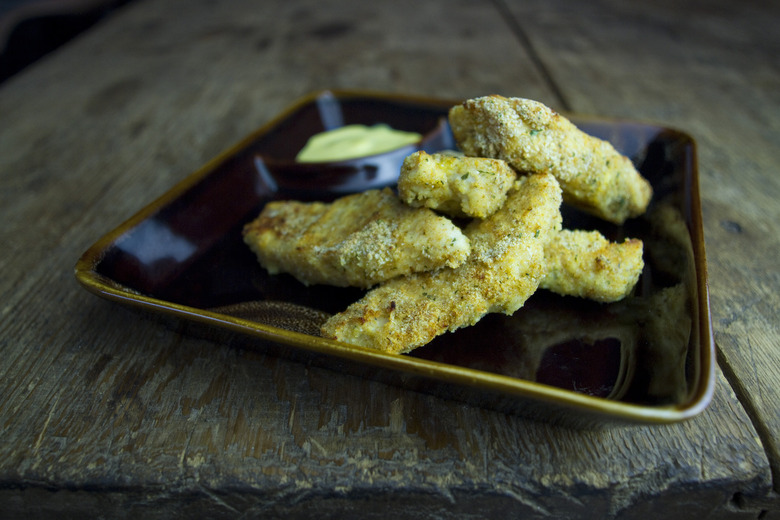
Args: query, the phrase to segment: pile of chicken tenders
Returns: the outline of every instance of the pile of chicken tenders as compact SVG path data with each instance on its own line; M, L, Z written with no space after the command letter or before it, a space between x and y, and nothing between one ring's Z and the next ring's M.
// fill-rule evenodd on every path
M303 283L361 287L368 290L361 299L328 319L321 328L322 337L393 353L407 353L444 333L475 324L488 313L514 314L537 289L604 302L618 301L631 293L644 267L642 241L635 239L612 243L596 231L562 229L561 204L565 203L617 224L646 212L653 190L628 159L607 142L585 134L564 117L537 101L493 95L468 100L450 109L449 122L459 150L431 154L421 151L409 155L402 164L396 193L388 188L345 196L330 203L316 202L278 201L267 203L258 218L244 226L244 240L269 274L290 273Z

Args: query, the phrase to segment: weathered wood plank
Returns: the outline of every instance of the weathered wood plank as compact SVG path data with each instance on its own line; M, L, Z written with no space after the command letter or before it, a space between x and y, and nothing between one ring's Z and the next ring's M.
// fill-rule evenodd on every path
M568 2L536 2L508 3L508 8L573 110L607 115L654 120L687 131L698 140L702 195L715 335L725 367L743 402L752 410L772 462L777 490L780 485L780 384L778 377L780 324L780 273L776 265L780 249L780 179L774 173L780 160L778 116L780 112L780 73L775 65L780 43L776 27L780 12L777 2L687 2L684 6L674 2L631 3L603 0L572 5Z
M314 2L265 2L262 10L250 1L147 1L137 4L0 88L0 206L3 216L0 292L3 302L0 329L0 435L0 502L12 511L40 513L63 508L75 516L107 510L115 516L236 516L236 512L296 516L342 512L382 517L390 506L410 517L428 513L490 517L509 511L543 519L561 513L638 518L671 503L685 503L681 514L756 516L757 509L740 510L734 496L762 497L771 486L767 460L746 413L722 378L712 406L702 416L681 425L586 432L565 430L193 337L185 327L173 331L156 318L139 315L80 291L72 277L72 265L89 244L209 158L267 120L302 93L326 87L351 87L458 98L491 93L528 96L554 105L556 97L491 3L475 2L331 2L326 9Z
M5 389L25 395L12 398L16 409L2 408L8 442L0 450L3 482L18 481L45 495L46 488L93 489L97 495L84 502L85 507L124 488L150 490L148 507L173 506L183 500L216 506L223 503L238 511L278 507L302 514L310 507L338 508L367 494L391 499L424 493L430 506L508 509L544 517L566 511L578 518L595 509L602 516L621 513L625 518L643 518L643 513L686 496L684 516L731 508L734 494L761 495L769 486L759 441L745 438L750 425L722 379L713 406L698 419L670 427L635 427L583 432L561 429L277 358L174 334L158 321L78 293L68 296L68 307L82 310L59 348L41 348L34 375L29 364L15 363L2 380L23 382ZM74 506L84 493L60 495ZM23 493L5 491L15 500L24 500ZM418 505L412 500L407 506L410 512ZM94 322L106 324L95 331Z

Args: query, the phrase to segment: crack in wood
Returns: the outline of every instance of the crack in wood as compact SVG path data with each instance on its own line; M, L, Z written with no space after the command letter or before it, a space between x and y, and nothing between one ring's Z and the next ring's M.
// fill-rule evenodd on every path
M554 96L557 104L561 110L568 112L572 112L572 107L550 71L546 66L530 38L520 23L512 14L503 0L491 0L497 10L528 55L531 61Z

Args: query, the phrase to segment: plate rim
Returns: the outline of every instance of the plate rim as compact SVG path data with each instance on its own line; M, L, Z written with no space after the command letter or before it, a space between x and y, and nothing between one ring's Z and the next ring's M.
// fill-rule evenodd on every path
M689 229L693 246L696 290L698 298L699 354L699 379L684 403L656 406L631 403L583 394L520 378L408 356L393 354L292 331L224 314L167 301L142 294L97 272L96 268L109 248L117 239L213 173L218 165L267 132L297 110L326 93L341 98L352 97L443 106L463 101L431 97L349 89L327 89L315 91L299 98L261 126L186 176L119 225L102 236L80 256L74 268L75 277L82 287L97 296L143 310L160 313L254 337L259 339L400 372L446 383L496 392L514 398L531 399L621 422L648 424L671 424L692 418L708 407L714 396L715 382L715 353L701 208L696 142L689 134L666 126L627 119L576 115L589 120L617 124L637 124L674 132L688 141L691 156L686 158L691 180L689 202L691 206L691 225Z

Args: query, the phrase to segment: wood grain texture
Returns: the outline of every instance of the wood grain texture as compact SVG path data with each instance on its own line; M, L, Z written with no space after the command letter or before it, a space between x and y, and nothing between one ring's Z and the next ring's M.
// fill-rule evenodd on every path
M780 178L775 173L780 162L780 72L775 61L780 48L780 38L775 28L780 15L779 4L756 1L738 2L688 2L682 12L676 2L628 3L604 0L571 6L568 1L507 3L507 7L565 97L568 108L580 112L654 120L690 133L697 141L715 337L726 373L756 421L772 462L776 490L780 489L780 391L778 339L780 335L780 271L776 266L780 248Z
M387 504L403 499L396 511L411 514L421 506L443 511L447 517L470 511L488 518L505 509L543 519L564 512L581 518L596 510L599 517L643 518L649 512L685 498L684 517L734 507L734 494L761 495L768 487L765 464L758 440L745 438L751 427L722 379L714 405L698 419L670 427L621 428L595 432L576 432L444 400L294 362L175 334L159 321L78 293L71 297L82 311L63 347L42 351L35 370L41 377L35 384L25 372L31 368L17 363L2 379L26 383L9 389L24 394L10 399L27 405L1 411L10 424L1 453L4 482L20 482L35 490L31 497L48 496L36 508L58 507L58 500L84 514L104 501L114 507L126 500L132 505L127 515L158 511L163 518L185 503L223 516L269 510L302 517L314 510L335 514L349 504L355 515L369 502L381 518ZM4 490L8 501L30 500L26 492ZM50 488L72 491L54 496ZM101 337L107 329L114 331L114 337Z
M427 2L292 2L209 1L149 0L128 5L121 13L0 88L0 209L3 213L0 344L0 505L10 515L34 517L58 512L61 518L93 516L161 518L310 517L492 518L510 513L530 518L568 517L643 518L670 511L680 517L755 518L774 503L765 499L772 486L769 462L761 439L727 381L721 377L712 406L699 417L679 425L576 432L401 389L272 356L246 346L198 339L183 323L172 328L158 318L135 313L81 291L72 276L73 263L91 243L211 157L269 119L301 94L326 87L349 87L457 98L492 93L530 97L554 105L558 97L494 4L469 0ZM709 261L719 321L731 315L734 323L715 329L731 366L747 363L727 335L746 326L754 349L773 338L757 333L756 320L769 318L770 299L758 301L739 314L731 302L747 295L715 276L734 262L754 260L719 252ZM644 104L640 87L621 87L635 99L619 103L586 76L573 88L559 82L570 104L578 110L663 120L668 97ZM729 181L727 166L748 165L754 183L762 178L746 156L716 150L702 154L713 168L721 154L730 160L719 169L724 191L756 190ZM710 254L720 226L715 210L738 211L729 205L717 206L721 188L706 180ZM727 218L752 233L777 225L747 208ZM535 45L552 72L562 58L553 56L555 32L537 31ZM553 18L541 7L517 17L540 29ZM567 29L587 43L588 28L574 16ZM736 279L743 284L760 282L756 263ZM688 109L693 126L707 118ZM712 143L730 146L711 132Z

